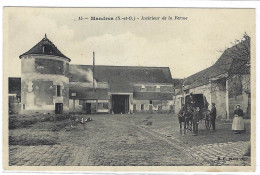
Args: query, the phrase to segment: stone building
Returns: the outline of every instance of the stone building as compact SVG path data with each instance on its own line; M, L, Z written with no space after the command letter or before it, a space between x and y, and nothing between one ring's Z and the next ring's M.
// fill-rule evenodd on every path
M118 66L95 66L94 79L92 79L93 75L93 67L89 65L70 65L70 111L78 112L93 113L99 112L124 114L125 113L148 112L152 113L155 112L171 112L173 105L173 86L171 80L172 80L170 71L168 67L152 67ZM95 88L93 90L93 80Z
M183 102L183 98L190 93L197 94L199 93L204 95L209 103L216 103L217 115L219 118L228 119L232 118L233 114L236 104L240 104L244 112L246 118L250 118L251 113L250 109L251 109L250 70L250 54L246 53L246 52L250 51L250 38L241 42L237 44L230 48L226 49L220 57L215 64L205 69L186 78L185 78L174 97L175 105L175 110L179 110Z
M61 53L57 48L46 36L31 49L20 56L21 62L21 113L36 112L53 112L60 113L69 111L69 65L70 59Z
M21 113L65 113L69 112L80 113L115 113L119 114L143 112L155 113L172 112L173 108L173 86L171 73L169 67L150 67L128 66L73 65L69 65L70 59L61 53L53 43L46 36L31 49L20 56L21 62ZM10 84L8 86L15 86Z

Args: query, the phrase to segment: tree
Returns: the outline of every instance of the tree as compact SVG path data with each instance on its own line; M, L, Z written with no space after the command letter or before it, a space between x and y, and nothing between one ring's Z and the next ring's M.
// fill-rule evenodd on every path
M242 78L240 78L244 75L250 75L251 62L250 60L251 56L250 45L250 38L246 33L242 36L244 37L240 40L236 40L235 42L232 42L232 47L225 50L219 60L213 66L215 71L221 72L226 75L222 78L226 80L230 80L230 82L235 82L228 87L225 89L229 91L234 91L234 89L239 90L249 90L250 86L250 76L248 76L246 80L245 78L242 84ZM213 92L220 88L220 83L223 83L223 81L213 81L211 89ZM236 81L241 81L241 85Z

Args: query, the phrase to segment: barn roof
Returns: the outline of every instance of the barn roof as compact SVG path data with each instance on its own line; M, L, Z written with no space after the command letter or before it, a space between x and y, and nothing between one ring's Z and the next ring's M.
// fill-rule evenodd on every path
M120 83L167 83L172 84L172 79L169 67L152 67L130 66L108 66L96 65L95 67L95 71L94 75L95 79L99 82ZM89 81L86 75L84 74L80 74L78 73L82 70L86 72L92 71L93 66L91 65L70 65L70 82L85 82ZM73 70L77 70L78 71L73 71Z
M130 83L124 82L118 83L120 82L116 82L114 83L110 83L109 86L109 91L112 93L132 93L133 91L132 85Z
M94 77L97 82L107 82L109 85L109 91L112 93L132 93L133 91L131 84L138 83L156 83L158 84L163 83L172 84L172 79L169 67L150 67L128 66L106 66L96 65L95 70ZM93 65L70 65L70 82L91 82L93 78L93 71L92 73Z
M38 43L28 51L18 57L21 58L23 56L32 54L49 55L57 56L62 57L67 60L70 61L71 61L70 59L60 52L56 46L48 39L46 35L45 36L39 43Z
M184 79L183 84L185 85L185 89L189 89L197 87L208 84L209 83L209 79L216 77L220 75L232 72L235 73L239 73L237 72L241 70L237 70L242 62L242 66L245 66L243 65L245 61L248 61L249 57L244 57L239 55L245 55L245 53L242 53L245 48L245 41L243 41L238 44L233 46L233 47L226 49L220 57L216 62L215 64L209 67L190 76ZM246 73L248 73L249 69L246 69Z
M94 88L89 88L78 86L71 86L70 84L69 93L69 98L71 99L75 98L76 99L88 99L103 100L110 99L109 95L108 94L108 89L101 88L97 88L94 92L93 89ZM72 93L76 93L76 96L73 96Z

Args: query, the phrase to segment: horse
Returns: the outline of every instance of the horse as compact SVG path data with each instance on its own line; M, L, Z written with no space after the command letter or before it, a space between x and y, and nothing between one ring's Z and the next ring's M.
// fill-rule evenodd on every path
M192 122L193 114L192 112L188 112L184 114L184 119L185 117L184 124L184 128L187 129L191 130L192 126Z
M182 128L182 123L184 123L185 123L185 117L183 116L185 115L178 115L178 119L180 127L181 130ZM185 124L184 124L184 126L185 128Z
M179 123L180 127L181 130L182 128L182 123L184 123L184 129L190 129L191 131L192 121L191 123L192 119L192 111L191 109L187 110L184 109L186 108L182 108L179 113L178 116Z

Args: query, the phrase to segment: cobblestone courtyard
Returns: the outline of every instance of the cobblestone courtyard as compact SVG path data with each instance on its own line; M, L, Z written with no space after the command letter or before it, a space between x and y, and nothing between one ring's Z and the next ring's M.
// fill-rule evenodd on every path
M81 124L71 130L63 129L55 133L58 135L58 144L52 145L29 146L13 145L9 145L9 164L17 166L96 166L169 166L208 165L212 165L216 166L225 165L250 165L250 157L242 156L250 143L250 124L247 125L247 133L243 134L233 134L231 131L231 122L217 122L216 132L205 130L203 123L199 123L199 135L194 137L190 131L180 130L176 115L150 114L144 115L91 115L92 121L87 123L85 129ZM90 116L79 116L85 118Z

